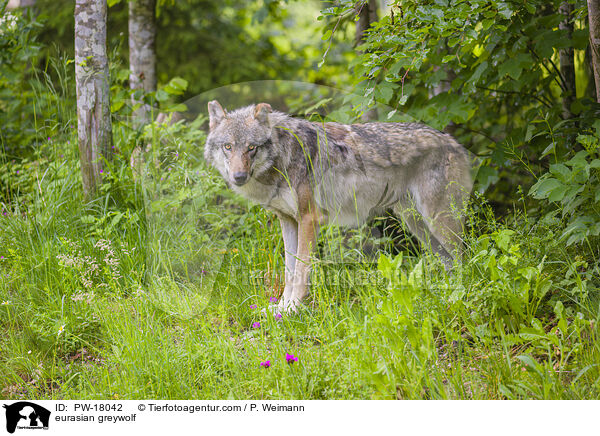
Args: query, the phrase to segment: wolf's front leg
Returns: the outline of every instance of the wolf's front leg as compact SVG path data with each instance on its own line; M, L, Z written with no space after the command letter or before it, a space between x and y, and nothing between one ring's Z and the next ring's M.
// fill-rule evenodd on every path
M295 311L302 301L308 294L308 289L311 267L310 258L312 250L316 244L316 240L319 228L319 219L316 211L310 211L301 217L298 227L298 233L297 252L292 284L293 284L292 293L289 301L286 297L284 304L284 310L289 311ZM286 283L286 291L288 289Z
M295 219L283 214L277 214L280 221L284 245L285 259L285 286L283 296L282 296L278 305L278 310L285 310L285 305L286 301L290 301L293 293L293 280L295 269L298 244L298 224Z

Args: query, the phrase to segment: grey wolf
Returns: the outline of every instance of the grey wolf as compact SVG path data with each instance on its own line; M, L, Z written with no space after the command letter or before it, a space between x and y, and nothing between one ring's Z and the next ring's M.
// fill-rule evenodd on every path
M282 231L285 254L285 288L277 309L294 312L308 293L311 251L314 247L320 226L327 223L356 227L391 207L422 243L429 244L449 269L461 246L462 221L453 210L461 208L471 191L470 165L467 151L449 135L419 123L371 123L346 125L332 122L320 123L292 117L272 109L268 103L262 103L226 112L216 100L208 103L209 129L204 152L205 160L219 171L229 186L236 192L272 211L278 216Z

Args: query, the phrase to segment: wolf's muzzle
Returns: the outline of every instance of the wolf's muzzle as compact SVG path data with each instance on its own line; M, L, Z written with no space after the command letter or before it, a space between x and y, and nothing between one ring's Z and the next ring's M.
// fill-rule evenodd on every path
M234 173L233 174L233 181L236 185L240 186L246 183L248 179L248 173L246 172L236 172Z

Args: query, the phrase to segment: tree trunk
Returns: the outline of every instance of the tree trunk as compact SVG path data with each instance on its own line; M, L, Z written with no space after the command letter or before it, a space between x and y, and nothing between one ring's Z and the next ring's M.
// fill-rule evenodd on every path
M588 10L590 41L590 47L592 54L592 59L596 93L596 101L600 104L600 0L587 0Z
M156 0L129 0L129 39L130 87L133 91L138 90L142 90L146 93L155 91L157 82L156 77L156 62L155 45L156 29L155 14ZM139 123L144 123L150 121L151 111L150 105L142 105L134 113L134 120ZM132 96L132 101L134 105L141 103L141 101Z
M107 5L106 0L76 0L75 7L75 70L77 95L78 139L84 196L88 199L93 197L101 182L103 170L103 159L110 158L110 150L112 142L112 131L110 107L109 71L106 49L106 25Z
M378 21L377 6L377 0L369 0L357 5L357 11L359 15L359 19L356 23L356 27L355 44L359 45L364 42L365 36L365 31L370 27L372 23Z
M594 71L591 50L590 46L588 45L585 50L584 57L584 70L586 77L587 81L587 85L583 95L587 96L596 96L596 89L594 79Z
M372 24L378 20L377 7L377 0L367 0L358 4L356 8L359 18L356 24L355 46L358 46L364 42L365 38L365 32ZM363 114L362 119L364 122L375 121L378 117L376 108L373 108L368 110Z
M565 88L562 93L562 114L564 119L572 118L571 105L576 97L576 83L574 59L574 50L572 46L559 50L560 62L560 72L563 77ZM566 0L562 2L559 10L566 18L559 24L559 28L567 31L569 41L572 41L573 25L572 15L573 13L573 5Z

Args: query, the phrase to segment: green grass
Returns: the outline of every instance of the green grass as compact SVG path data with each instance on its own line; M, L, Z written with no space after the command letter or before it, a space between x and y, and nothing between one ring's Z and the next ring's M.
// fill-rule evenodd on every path
M8 399L371 399L401 399L598 398L600 390L600 347L598 343L598 268L591 249L568 250L558 239L559 225L518 214L502 223L494 219L482 199L475 198L468 218L467 253L450 275L428 254L393 246L388 237L375 240L363 229L350 235L333 228L323 231L313 274L312 293L304 311L278 319L260 312L282 291L283 251L278 222L273 215L230 194L220 179L200 162L193 131L178 126L168 142L155 145L158 160L149 159L144 180L134 180L126 159L136 143L124 133L115 138L124 156L115 158L99 199L87 205L81 200L76 150L65 141L46 150L10 178L10 202L6 202L0 220L0 318L0 397ZM382 249L367 256L361 249L361 240ZM287 352L299 358L292 365L285 362ZM259 365L269 359L270 368Z

